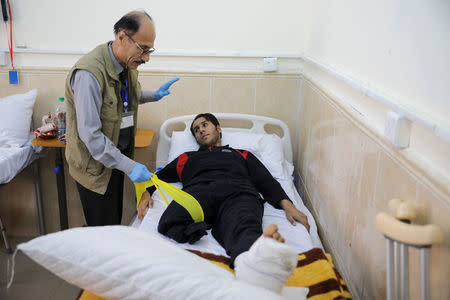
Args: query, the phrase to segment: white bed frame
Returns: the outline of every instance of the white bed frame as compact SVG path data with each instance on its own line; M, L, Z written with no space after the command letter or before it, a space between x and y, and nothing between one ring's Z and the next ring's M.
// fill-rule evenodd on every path
M264 126L269 125L278 126L282 131L283 135L281 139L286 160L292 163L292 149L289 128L283 121L268 117L247 114L227 113L213 113L219 121L224 120L249 121L252 122L252 128L221 127L224 132L240 132L263 133L267 133ZM185 126L184 131L190 133L190 127L193 120L196 115L187 115L172 118L167 120L161 125L159 138L156 157L156 168L163 167L168 163L168 157L171 139L167 132L167 129L177 124L184 124Z
M226 113L214 113L220 122L227 120L226 126L242 126L242 121L249 121L252 125L246 128L228 127L221 126L224 132L236 132L267 133L264 126L269 125L278 127L277 132L281 129L280 135L282 134L281 140L285 158L288 162L292 163L292 151L289 128L283 121L277 119L266 117L246 114ZM196 115L188 115L171 118L165 121L161 126L159 139L157 148L156 163L156 168L167 166L171 142L171 132L178 130L191 134L190 127L193 120ZM300 196L291 180L286 180L281 183L288 189L292 188L295 192L292 196L296 201L298 208L307 215L311 228L309 235L311 239L310 243L313 247L324 248L318 235L316 225L313 217L309 211L304 205ZM140 227L141 223L136 214L130 225L133 227ZM297 244L296 247L300 249L308 244L303 245ZM182 130L180 125L185 126ZM238 121L235 125L233 121ZM270 210L270 205L266 208ZM292 226L288 222L285 224ZM280 222L278 226L283 226Z

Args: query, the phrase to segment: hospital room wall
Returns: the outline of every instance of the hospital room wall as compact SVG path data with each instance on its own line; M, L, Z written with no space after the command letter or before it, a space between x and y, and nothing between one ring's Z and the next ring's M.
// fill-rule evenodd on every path
M230 112L262 115L283 119L290 127L292 140L296 138L295 131L298 115L300 78L299 74L229 73L193 72L165 73L142 71L140 75L140 81L144 89L153 90L172 77L179 76L181 80L171 88L172 93L159 102L141 105L138 117L138 127L158 130L163 121L171 117L202 112ZM28 168L9 183L0 189L0 211L8 229L8 234L18 236L37 234L37 216L34 195L32 171ZM34 111L34 125L39 126L42 115L53 110L59 96L64 96L64 84L68 70L24 68L20 73L20 85L12 86L7 84L7 72L0 69L0 97L27 91L33 88L39 89ZM45 156L39 159L40 171L40 180L44 204L45 222L49 232L59 231L59 215L55 174L53 172L55 153L54 149L49 149ZM82 210L75 184L68 173L66 163L66 187L70 228L84 224ZM157 133L150 147L136 150L136 160L147 165L153 171L155 167L157 138ZM123 223L128 224L135 211L134 189L129 180L125 179L125 203Z
M305 202L312 212L318 225L319 233L326 248L333 256L335 262L355 298L364 299L383 299L385 295L385 239L375 228L375 217L378 212L389 212L388 201L393 198L398 198L413 204L418 214L414 224L437 224L444 231L444 244L433 247L430 254L430 265L431 299L448 299L450 293L448 285L450 256L450 213L448 187L440 187L436 181L430 180L421 169L374 131L353 111L342 105L342 101L330 95L330 91L321 87L307 76L303 76L301 90L302 103L301 107L298 152L296 168L297 187ZM410 291L411 299L419 299L419 251L413 248L410 252Z
M355 297L361 299L383 299L385 295L385 240L375 228L375 216L379 211L390 212L387 205L390 199L397 198L413 203L418 215L416 224L438 224L444 233L444 243L431 249L431 299L448 299L450 295L448 280L450 276L450 177L450 145L448 141L432 133L419 122L412 122L410 146L404 149L393 147L384 136L386 113L391 109L375 99L381 94L385 99L412 112L418 116L448 130L449 92L450 40L442 37L450 33L450 1L336 1L320 0L310 4L310 10L301 14L309 28L304 43L305 60L302 67L301 104L299 123L298 154L295 160L297 187L316 218L322 239ZM410 299L419 297L419 252L413 249L410 255Z
M112 25L126 12L136 9L146 9L155 20L157 36L155 46L158 50L148 63L140 67L143 89L154 89L170 78L180 75L181 79L172 89L172 94L160 102L142 105L139 117L139 127L158 130L163 120L173 116L208 111L246 112L278 117L287 121L295 133L299 78L301 62L296 58L278 58L278 73L265 74L262 69L264 55L299 56L302 39L291 39L292 36L301 36L304 29L296 14L304 1L290 0L284 1L282 6L277 0L221 1L199 0L194 3L180 0L170 1L151 1L139 0L126 2L114 0L82 1L64 1L44 0L40 1L11 1L13 15L14 43L18 50L14 54L15 67L19 72L19 85L8 85L8 66L0 67L0 97L27 91L33 87L39 90L34 112L34 125L39 126L41 116L54 108L57 98L64 95L64 82L69 69L80 57L79 53L88 51L97 45L113 38ZM0 211L11 235L33 235L37 233L37 223L31 172L28 168L0 190ZM39 161L45 218L48 231L56 231L59 227L59 219L55 178L53 171L55 152L51 150ZM74 182L66 172L66 184L70 227L83 225L82 212ZM157 135L149 149L137 149L136 160L148 164L153 170ZM128 222L134 210L133 188L127 180L124 224ZM0 41L0 48L7 50L7 40L3 37ZM0 37L7 36L3 25L0 29ZM278 98L284 98L284 106L276 103Z
M194 58L202 55L217 58L246 56L257 57L259 62L266 55L281 54L295 56L300 54L303 39L291 37L303 36L302 19L298 18L298 11L304 9L303 4L308 0L250 0L242 1L238 0L218 1L201 0L191 1L175 0L171 1L155 0L150 2L145 0L124 1L114 0L91 0L68 1L42 0L38 1L11 1L13 16L14 44L17 48L15 60L16 66L42 66L65 67L73 65L76 53L89 51L99 44L113 39L113 24L126 13L133 10L144 10L152 16L156 29L155 52L154 57L169 55L177 57L174 67L171 63L162 65L146 64L141 69L153 69L162 67L166 70L191 65L196 61ZM0 26L0 49L8 50L5 26ZM40 55L34 55L33 50L41 50ZM41 53L50 52L45 58ZM19 51L28 51L25 55ZM201 69L201 64L195 67Z

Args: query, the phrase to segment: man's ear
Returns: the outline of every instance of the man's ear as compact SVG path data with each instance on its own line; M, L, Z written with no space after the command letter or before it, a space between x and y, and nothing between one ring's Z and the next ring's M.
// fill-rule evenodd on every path
M219 133L220 134L220 138L222 138L222 130L219 124L218 126L217 124L216 129Z
M123 43L127 37L127 36L124 30L121 30L116 36L116 40L117 40L121 43Z

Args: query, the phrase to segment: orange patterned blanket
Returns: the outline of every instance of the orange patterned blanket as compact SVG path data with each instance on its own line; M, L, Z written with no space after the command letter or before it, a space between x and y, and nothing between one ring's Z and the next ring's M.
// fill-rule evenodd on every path
M347 299L352 299L344 281L334 266L330 255L324 253L320 248L315 248L300 254L299 253L297 267L286 283L287 286L295 286L308 287L309 291L307 298L310 300ZM223 256L219 256L204 252L189 250L191 252L210 261L215 264L233 273L235 272L229 268L229 258ZM83 291L77 300L105 300L102 298L98 297L87 291Z

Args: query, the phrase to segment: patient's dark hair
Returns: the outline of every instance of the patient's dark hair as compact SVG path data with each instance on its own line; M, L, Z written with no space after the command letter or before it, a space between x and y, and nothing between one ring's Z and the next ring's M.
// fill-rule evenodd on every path
M116 35L121 31L123 30L128 34L132 36L133 35L138 31L143 17L146 16L153 22L153 20L150 16L149 14L144 11L132 11L123 16L120 20L115 23L114 28L114 34Z
M196 116L192 122L190 128L190 130L193 136L195 137L194 129L193 128L193 124L197 119L202 117L209 121L215 126L218 127L216 126L220 125L218 120L213 114L209 113L201 113ZM220 133L220 137L222 137L222 133Z

